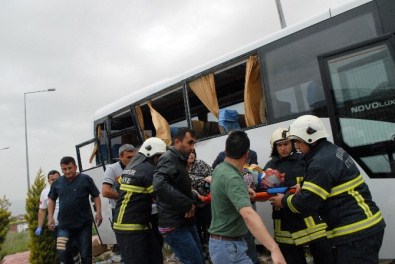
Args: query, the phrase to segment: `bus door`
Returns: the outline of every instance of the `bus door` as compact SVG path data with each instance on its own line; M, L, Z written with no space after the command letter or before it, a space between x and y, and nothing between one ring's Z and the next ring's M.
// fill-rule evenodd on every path
M387 225L385 232L383 244L380 253L380 258L395 259L395 253L392 247L395 242L395 213L393 209L395 198L395 70L395 34L390 34L364 43L323 55L319 57L320 68L322 76L334 141L351 155L363 171L361 172L372 193L373 199L379 206Z
M77 145L76 144L77 159L80 172L89 175L93 180L95 184L99 189L100 192L102 184L104 172L106 168L105 165L104 156L99 146L100 144L99 140L95 138ZM101 244L109 244L107 245L117 244L115 234L112 228L112 212L107 198L103 198L102 193L100 193L101 205L103 220L101 225L99 226L94 225L99 238ZM93 148L98 155L97 156L100 162L94 166L88 162L92 160L90 158ZM94 205L93 201L91 201L91 208L94 224L94 216L96 213L96 209Z
M329 54L320 57L320 65L328 106L334 141L352 155L357 162L371 178L395 178L395 65L394 61L395 35L391 34L374 40Z

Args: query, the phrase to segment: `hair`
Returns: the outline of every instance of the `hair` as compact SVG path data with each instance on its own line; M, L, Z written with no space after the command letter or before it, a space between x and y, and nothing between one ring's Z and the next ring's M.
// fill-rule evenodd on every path
M71 164L76 165L76 162L74 158L70 156L66 156L62 158L60 162L60 165L65 164L73 163Z
M235 159L239 159L243 157L249 149L250 147L250 141L247 134L243 131L239 130L231 130L229 134L227 139L226 140L225 152L225 156L231 158Z
M49 171L47 175L47 178L48 180L50 176L56 174L60 175L60 173L56 170L53 170Z
M184 138L186 134L187 133L189 132L193 138L194 136L195 138L195 131L193 129L186 127L180 127L176 132L173 137L174 139L178 139L182 141Z
M136 152L136 148L133 145L129 144L126 144L122 145L119 149L119 155L120 155L124 152Z

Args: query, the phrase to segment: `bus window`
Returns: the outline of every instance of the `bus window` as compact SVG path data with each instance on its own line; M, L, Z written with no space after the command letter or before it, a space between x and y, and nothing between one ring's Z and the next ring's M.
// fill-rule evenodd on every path
M185 112L184 95L182 87L178 86L175 88L169 89L168 91L148 100L141 104L139 106L142 112L143 120L144 133L146 137L155 136L163 139L168 145L171 144L172 133L182 126L187 126L186 116Z
M333 96L337 125L340 132L337 139L341 144L357 161L368 173L369 177L395 177L395 165L394 161L395 153L395 69L394 58L390 50L390 41L373 46L329 57L326 61Z
M369 12L365 13L356 13L354 18L345 21L334 16L330 21L325 21L315 28L314 32L308 30L294 34L288 38L276 41L264 47L260 51L260 56L264 74L263 78L267 92L268 104L268 113L271 118L271 122L281 121L291 119L306 113L312 113L322 117L329 116L323 101L318 101L323 95L323 87L317 57L318 55L322 54L376 37L378 33L376 28L373 14ZM311 93L314 91L318 93Z
M234 115L231 122L235 123L234 127L238 127L242 128L257 125L267 121L264 115L266 107L263 98L263 91L260 73L259 61L257 56L251 56L246 60L240 61L238 64L228 65L223 69L219 69L213 74L209 74L198 79L188 83L188 99L192 120L192 125L198 127L203 126L203 131L198 134L198 138L204 137L208 137L229 132L228 129L223 126L224 122L221 118L228 117L231 111Z
M136 127L133 122L132 115L130 109L126 109L109 117L110 128L107 136L109 140L109 145L111 162L113 162L119 158L119 149L121 145L126 144L131 144L138 147L140 141L137 132Z

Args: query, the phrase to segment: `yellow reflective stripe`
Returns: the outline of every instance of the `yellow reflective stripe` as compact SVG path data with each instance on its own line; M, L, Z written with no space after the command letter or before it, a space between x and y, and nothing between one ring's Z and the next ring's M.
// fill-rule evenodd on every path
M358 232L373 226L380 222L383 218L381 212L379 211L374 215L366 219L347 225L335 228L333 230L329 231L328 232L328 238L332 238L340 236Z
M325 201L329 194L326 190L319 186L311 182L307 182L307 181L303 183L302 189L307 190L319 196Z
M291 238L292 236L290 232L288 231L282 230L281 227L281 220L279 219L274 219L274 227L275 225L274 231L274 235L277 236L282 237L286 237Z
M316 224L312 216L311 216L304 218L304 221L307 227L310 228L308 227L312 227L316 226Z
M115 221L116 222L120 223L122 222L125 211L126 208L131 196L132 196L133 193L131 192L127 192L125 195L119 210L117 218Z
M137 186L133 185L121 184L120 189L124 191L136 193L152 193L153 191L153 187L152 185L147 188L145 187Z
M300 245L308 243L319 238L325 237L327 236L327 232L325 230L321 230L319 231L308 235L294 240L295 245Z
M286 244L295 244L293 239L291 238L285 238L279 237L275 237L275 241L279 243Z
M313 227L309 227L305 229L297 231L297 232L292 233L293 240L294 239L298 239L302 237L311 235L318 232L324 231L327 229L327 225L326 223L323 223L316 225Z
M148 230L150 227L148 225L136 224L128 224L114 223L113 228L117 230L132 231Z
M359 176L349 181L339 185L332 188L330 193L329 196L330 197L338 195L344 192L346 192L352 190L356 187L365 182L360 174Z
M373 214L370 209L369 205L366 204L364 199L362 195L357 191L352 190L348 192L357 202L358 206L360 206L364 212L367 217L367 218L372 217Z
M287 204L290 210L295 213L300 213L292 204L292 200L294 196L294 194L292 194L288 196L286 202L287 200Z
M302 176L300 177L296 177L296 183L299 184L303 181L304 177Z

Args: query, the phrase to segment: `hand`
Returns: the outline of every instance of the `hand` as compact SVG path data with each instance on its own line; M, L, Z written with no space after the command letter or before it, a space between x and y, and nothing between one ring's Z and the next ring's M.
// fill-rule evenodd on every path
M52 218L48 219L48 221L47 226L49 230L54 231L55 227L55 222L53 218Z
M248 191L250 199L254 200L256 196L256 193L252 188L248 187Z
M301 185L299 184L297 184L293 186L290 188L295 188L295 194L299 193L301 190Z
M269 199L270 202L271 200L271 205L272 205L276 208L283 208L282 201L283 196L284 198L284 194L277 194L277 195Z
M212 177L213 176L208 176L204 178L204 181L208 183L211 183Z
M35 229L35 234L36 236L40 236L42 231L42 227L37 227L36 231Z
M271 252L271 257L273 261L274 264L286 264L286 262L280 250L276 250L276 251Z
M100 226L102 222L102 214L99 212L97 212L95 217L95 221L97 226Z

